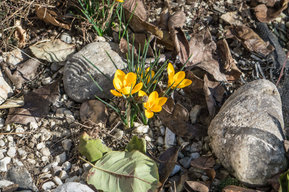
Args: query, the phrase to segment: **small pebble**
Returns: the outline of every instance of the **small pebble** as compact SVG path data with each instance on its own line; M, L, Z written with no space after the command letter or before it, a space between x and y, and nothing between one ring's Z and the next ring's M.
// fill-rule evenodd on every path
M22 127L18 126L15 131L17 133L22 133L26 131L22 128ZM26 134L17 134L17 136L22 137L26 136L24 135Z
M164 140L163 137L158 137L157 142L158 145L163 145L164 144Z
M51 83L52 82L52 78L51 77L47 77L43 79L41 80L43 81L41 81L43 85L47 85Z
M176 140L176 136L175 135L170 129L166 128L165 137L165 144L166 148L168 148L174 145L175 145Z
M7 135L7 139L9 142L13 142L14 141L13 137L9 135L8 137Z
M59 177L61 180L64 180L68 178L68 175L66 171L62 170L61 172L60 170Z
M4 152L0 152L0 159L3 159L5 157L3 153Z
M56 187L55 183L51 181L47 182L42 185L42 189L45 191L48 191Z
M200 154L196 152L195 153L191 153L190 156L192 159L196 159L200 157Z
M62 170L62 167L58 166L56 166L52 168L54 174L56 174Z
M0 140L0 147L1 147L5 146L5 142L2 140Z
M37 150L39 150L45 147L45 143L41 142L42 143L38 143L36 146Z
M85 163L82 165L82 169L83 168L85 172L92 168L92 167L89 163Z
M121 129L116 129L115 132L114 137L115 135L115 138L119 140L122 139L123 135L124 135L124 131L120 130Z
M64 152L60 154L55 157L55 161L61 164L65 162L66 160L66 153Z
M69 151L71 149L72 145L72 140L70 139L66 139L62 141L62 145L64 149L64 150Z
M35 165L36 164L36 160L32 159L27 159L27 162L31 163L29 164Z
M12 158L16 156L16 148L14 147L10 147L7 152L7 155Z
M50 163L47 165L42 169L42 173L48 172L51 168L56 167L58 164L58 162L54 162Z
M149 142L152 141L152 138L147 135L146 136L145 134L144 139Z
M140 133L141 134L148 133L149 127L148 125L143 125L136 123L135 122L135 126L137 126L134 130L133 132Z
M58 186L63 184L63 183L59 177L55 176L54 175L53 180Z
M177 173L181 170L181 166L179 165L175 165L175 166L170 175L171 176L175 175Z
M7 165L11 162L11 158L10 157L6 157L0 160L0 172L7 172Z
M8 125L5 126L5 131L10 132L11 131L11 127L9 123Z
M35 122L30 122L29 127L30 129L34 130L38 128L38 124Z
M63 163L62 166L63 170L68 171L71 167L72 166L70 162L68 161L67 161Z
M50 156L51 155L50 150L46 147L44 148L42 148L41 151L42 155L45 156Z
M44 179L50 179L52 176L52 174L48 173L44 173L40 175L39 178Z
M61 40L64 42L69 44L72 43L72 40L71 36L67 33L65 32L61 34L60 39Z
M166 135L165 134L165 127L164 126L160 126L160 131L162 136Z
M47 156L42 156L41 159L42 162L48 162L49 161L49 157Z
M190 165L192 158L190 157L185 157L179 161L182 166L187 169L188 167L189 169Z
M24 165L20 160L14 158L12 159L13 163L13 164L17 165L19 167L24 166Z
M28 154L27 153L24 149L20 148L17 150L17 151L20 156L20 157L24 157Z

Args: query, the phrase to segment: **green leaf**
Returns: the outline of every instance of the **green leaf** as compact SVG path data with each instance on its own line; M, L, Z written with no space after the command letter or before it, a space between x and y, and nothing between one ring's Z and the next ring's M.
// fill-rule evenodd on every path
M105 192L131 192L129 191L141 192L156 191L158 184L158 169L156 163L151 159L139 151L123 152L116 151L112 151L107 153L101 160L97 161L94 167L89 171L87 179L87 183L94 185L95 189L101 190Z
M286 172L280 175L279 180L280 186L279 191L282 192L288 191L289 187L289 183L287 182L289 182L288 178L289 174L289 170L286 171Z
M145 154L146 152L146 142L144 138L138 138L137 136L133 136L132 138L126 147L126 150L130 152L134 150L137 150Z
M81 137L80 136L79 152L84 156L91 162L94 162L103 157L103 153L110 151L112 150L110 149L104 145L100 139L91 139L87 133L83 133Z

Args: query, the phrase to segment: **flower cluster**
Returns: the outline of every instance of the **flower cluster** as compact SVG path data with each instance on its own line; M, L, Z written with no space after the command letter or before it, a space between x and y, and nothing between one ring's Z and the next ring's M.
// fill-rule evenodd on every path
M143 104L145 115L148 119L153 117L154 113L162 111L162 106L166 103L167 99L166 97L160 97L157 91L152 92L148 95L145 91L141 90L143 88L144 84L148 84L155 76L155 72L147 68L143 75L140 69L137 70L137 73L140 73L140 78L142 82L137 83L137 74L132 72L126 74L122 71L118 69L114 76L113 83L115 90L111 90L111 93L115 96L120 97L124 96L125 98L134 94L138 93L138 97L149 97ZM175 74L174 66L169 62L167 69L168 75L168 89L183 88L190 85L192 81L188 79L185 79L185 71L180 71ZM154 83L158 82L155 79L153 82Z

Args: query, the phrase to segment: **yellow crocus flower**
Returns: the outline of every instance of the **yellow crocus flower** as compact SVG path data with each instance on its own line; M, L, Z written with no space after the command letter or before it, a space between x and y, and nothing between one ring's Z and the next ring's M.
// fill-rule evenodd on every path
M146 102L143 104L145 108L145 115L147 118L151 118L153 117L155 112L160 112L162 110L162 106L166 103L167 99L166 97L159 97L158 93L157 91L153 91L149 96L147 102ZM140 90L138 93L138 96L147 96L147 95L144 91Z
M123 0L115 0L118 2L123 3L125 1Z
M110 90L111 93L116 96L120 97L123 95L127 95L136 93L143 87L143 83L140 83L136 84L137 76L135 73L131 72L130 72L127 74L126 74L121 70L118 69L115 74L114 77L113 82L114 88L117 90Z
M171 86L172 89L177 88L183 88L190 85L192 82L191 80L187 79L185 79L185 73L184 71L180 71L175 74L175 71L173 65L170 63L169 63L167 68L168 74L168 84L169 88Z

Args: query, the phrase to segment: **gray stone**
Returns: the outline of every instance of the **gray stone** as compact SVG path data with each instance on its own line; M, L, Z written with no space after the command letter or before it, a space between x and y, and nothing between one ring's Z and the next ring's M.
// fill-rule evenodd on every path
M93 190L86 185L80 183L74 182L69 182L67 183L66 183L57 187L54 191L55 192L94 192L94 190Z
M60 39L64 42L69 44L72 43L72 39L70 35L67 33L65 32L61 34Z
M57 185L62 185L63 183L59 177L55 176L54 175L53 180Z
M7 172L8 170L7 169L7 165L11 162L11 158L10 157L6 157L0 160L0 172Z
M191 160L194 158L191 157L185 157L179 161L182 166L187 169L188 168L190 167Z
M49 181L47 182L42 185L42 189L45 191L48 191L56 187L55 183L51 181Z
M1 130L4 126L5 120L2 118L0 118L0 128Z
M12 158L16 156L16 148L14 147L10 147L7 152L7 155Z
M2 189L2 188L15 184L13 182L6 180L0 180L0 189Z
M62 166L63 170L68 171L71 167L72 166L70 162L68 161L67 161L63 163Z
M270 178L274 175L286 169L287 165L283 144L284 138L284 127L280 96L277 89L274 84L266 80L257 80L244 85L232 94L224 104L209 126L208 133L213 151L224 167L241 181L248 184L255 185L262 185L266 184L266 180Z
M8 180L13 182L19 185L19 188L27 190L38 191L38 190L35 184L34 183L32 178L28 170L23 167L13 167L9 169L7 173L7 178Z
M64 150L69 151L71 149L72 145L72 140L70 139L66 139L62 141L62 145L64 149Z
M64 152L60 154L55 157L55 161L59 163L60 164L64 163L66 160L66 153Z
M2 104L8 97L9 96L13 94L13 90L12 89L9 85L5 80L1 71L0 72L0 86L1 84L0 89L0 104Z
M113 64L110 58L111 57L119 69L123 69L126 65L116 51L118 50L118 44L110 42L94 42L86 46L77 53L72 56L67 62L65 66L64 71L63 81L66 94L72 99L78 102L82 102L90 99L94 99L96 95L103 98L111 97L110 89L113 89L112 79L116 69ZM90 64L87 60L88 60L98 68L102 72L110 78L108 79ZM103 93L91 79L91 75L97 83L103 88Z

